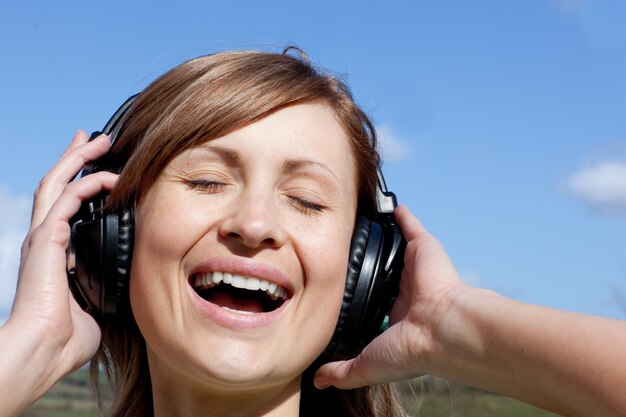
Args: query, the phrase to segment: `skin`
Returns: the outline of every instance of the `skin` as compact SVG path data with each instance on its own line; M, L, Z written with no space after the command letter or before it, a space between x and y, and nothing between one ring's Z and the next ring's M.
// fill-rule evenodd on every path
M442 246L404 206L396 210L396 218L408 242L399 298L393 306L391 328L372 342L356 359L324 365L315 376L319 388L333 385L344 389L415 377L427 372L504 394L568 416L626 416L626 352L626 323L514 302L490 291L468 287L461 280ZM313 273L312 254L323 255L313 248L296 246L292 234L305 233L306 241L325 228L309 228L309 222L322 222L303 216L300 227L287 231L272 223L265 210L288 223L302 214L291 211L277 177L277 159L288 157L268 148L263 159L250 156L264 167L264 175L241 175L234 196L226 192L223 204L239 201L241 206L224 219L207 209L199 220L194 206L177 227L176 242L190 249L182 256L172 244L153 248L149 238L137 243L160 252L157 260L163 271L151 269L148 253L139 256L144 273L133 277L133 307L148 341L156 411L161 415L203 415L211 404L219 414L296 415L299 395L297 382L305 361L267 340L266 330L236 333L202 321L186 304L185 285L186 268L209 252L225 250L231 256L259 257L278 266L293 279L293 305L301 308L289 310L290 319L301 321L304 309L324 316L332 302L322 297L316 302L329 302L321 309L308 294L319 294L313 283L325 281L323 274ZM96 323L74 303L67 285L65 252L69 238L68 220L78 209L81 201L113 187L117 177L103 172L67 184L85 163L107 152L108 144L106 137L87 143L87 134L79 131L65 153L42 181L35 195L31 227L23 246L17 292L11 316L0 329L0 416L16 416L64 376L90 359L99 345L100 333ZM160 221L177 202L144 204L139 217L141 233L148 233L150 227L171 227L170 222ZM306 339L302 357L314 357L326 343L311 341L310 335L277 319L276 327L292 336ZM171 176L164 175L160 188L177 193L181 167ZM221 194L184 195L201 207ZM203 401L200 394L204 391L235 394ZM222 337L237 346L237 352L217 348ZM308 328L313 328L329 338L324 324L305 321ZM336 212L323 222L342 224ZM162 213L158 220L149 222L151 209ZM250 203L260 190L267 191L256 204ZM154 318L167 313L171 326ZM241 358L256 364L252 369L241 366ZM354 209L343 205L339 210L354 216ZM259 166L244 163L242 173ZM233 413L235 398L242 413ZM331 238L341 241L342 229ZM295 136L285 135L285 147ZM179 327L196 332L180 334ZM210 360L216 354L222 363ZM178 384L190 390L181 393ZM254 346L273 352L255 351ZM324 157L332 157L333 152L324 152ZM285 257L273 257L279 250Z
M68 183L87 161L97 158L108 150L110 143L107 137L103 136L87 144L88 135L80 130L54 167L42 180L35 195L30 229L23 244L17 290L10 318L0 329L0 350L2 357L0 368L0 416L14 416L47 391L54 383L86 362L97 350L100 338L100 330L91 316L81 310L70 294L67 281L65 252L69 241L69 230L68 221L78 209L82 200L95 196L102 190L111 190L117 177L109 173L100 173L83 178L68 185Z
M300 375L327 345L333 332L343 293L347 260L357 201L354 161L348 139L331 110L323 104L309 103L284 108L250 125L181 154L169 163L136 211L136 237L130 291L133 313L146 342L154 392L169 393L155 396L155 416L191 416L203 409L203 415L246 415L289 416L298 415ZM191 273L206 262L219 262L235 269L252 267L252 273L271 280L282 274L291 295L280 314L263 325L244 329L203 315L196 296L189 284ZM217 308L219 316L238 316Z
M443 247L406 208L401 206L396 211L396 218L408 242L401 282L400 295L392 310L392 327L368 345L360 355L352 360L327 364L317 372L315 382L320 388L332 385L345 389L410 378L428 373L506 395L565 416L626 416L626 398L623 391L626 381L626 322L572 313L513 301L491 291L467 286L462 281Z

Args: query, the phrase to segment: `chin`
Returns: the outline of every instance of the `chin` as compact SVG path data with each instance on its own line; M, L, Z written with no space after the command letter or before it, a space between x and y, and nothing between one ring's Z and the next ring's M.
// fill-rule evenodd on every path
M151 372L157 372L165 377L176 375L189 383L216 388L236 387L247 388L290 384L300 379L302 374L321 353L331 338L340 302L312 296L322 291L308 293L303 291L274 271L263 269L252 263L230 263L214 261L210 264L205 263L179 281L180 286L140 285L146 282L131 282L131 301L151 300L131 303L136 320L148 346ZM208 268L234 271L232 279L213 280L209 282ZM244 285L237 282L237 275L244 277L254 276L253 284ZM268 282L264 288L262 280Z
M291 384L295 381L299 381L303 372L310 364L302 361L301 355L295 362L293 356L279 350L271 343L262 343L205 333L201 338L187 339L193 346L179 344L177 349L172 343L168 351L160 351L158 346L163 346L163 340L156 346L156 350L148 346L151 373L167 377L174 377L182 384L198 385L209 391L252 389Z

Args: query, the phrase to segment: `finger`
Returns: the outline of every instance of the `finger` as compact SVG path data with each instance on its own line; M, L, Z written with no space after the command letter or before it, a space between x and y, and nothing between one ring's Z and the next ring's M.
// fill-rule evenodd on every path
M42 179L38 188L35 193L31 223L31 228L37 227L44 219L53 203L61 194L68 183L87 162L94 160L106 153L110 146L110 141L106 135L102 135L92 141L82 144L78 144L55 164L51 171ZM81 138L77 138L77 142L80 142Z
M354 359L346 361L332 362L324 365L318 369L314 376L314 385L319 389L324 389L333 386L343 389L350 389L358 387L358 383L355 383L354 379L350 379L351 369L353 369L353 365Z
M99 172L72 183L55 202L43 222L36 228L30 232L27 253L20 267L20 275L16 300L24 298L36 297L43 291L51 292L65 291L67 282L65 277L66 263L66 250L69 244L70 234L69 220L79 209L82 201L93 197L102 191L112 189L118 176L109 172ZM41 278L41 270L45 270L45 279ZM58 282L55 277L63 277L62 283ZM22 303L20 305L30 305Z
M77 358L76 367L82 366L95 355L99 347L101 338L101 330L94 318L83 310L78 304L72 294L68 290L70 310L72 318L72 322L76 323L76 327L81 336L77 341L82 345L77 348L77 351L83 354Z
M410 241L418 237L420 233L426 232L426 230L422 224L410 211L407 206L401 205L396 208L394 213L397 221L406 240Z
M353 389L365 386L375 385L392 381L387 377L388 365L379 364L374 361L366 354L361 353L360 355L353 359L325 364L319 369L314 376L314 384L319 390L331 386L341 389Z
M75 133L70 143L63 153L59 158L60 160L66 157L71 151L88 142L89 138L88 133L81 129L78 129ZM40 194L40 189L35 192L36 195ZM31 217L31 226L33 225L32 220L32 214ZM55 165L55 167L58 163L58 160ZM33 207L34 207L34 202Z
M342 389L351 389L370 385L374 385L397 380L406 379L408 370L406 365L402 365L402 359L399 354L402 350L398 348L398 330L400 326L395 325L376 338L355 358L347 361L331 362L320 367L314 376L314 385L320 389L332 386Z
M72 140L59 159L64 157L70 152L74 149L83 144L88 142L89 138L88 134L84 130L78 129L74 135Z
M119 175L106 171L102 171L85 177L68 185L66 189L54 203L44 221L61 221L67 223L78 211L83 201L87 200L97 195L103 191L109 191L113 188Z

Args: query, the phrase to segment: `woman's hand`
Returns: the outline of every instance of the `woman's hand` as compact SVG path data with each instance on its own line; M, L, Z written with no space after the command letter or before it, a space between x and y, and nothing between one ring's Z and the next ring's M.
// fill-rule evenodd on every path
M406 379L429 373L494 392L506 395L562 415L575 416L626 416L626 400L623 391L626 381L626 322L567 312L513 301L490 291L464 286L440 243L426 231L405 206L396 209L396 218L408 242L399 296L391 312L392 327L374 340L354 359L326 364L317 371L314 382L320 388L334 386L347 389Z
M395 212L396 218L407 241L399 295L393 306L390 317L392 326L386 331L375 339L354 359L326 364L319 369L315 376L315 383L318 388L330 386L346 389L412 378L428 371L433 352L437 351L437 333L441 325L440 320L456 296L466 288L441 244L431 235L424 228L405 206L399 206Z
M69 220L78 210L82 202L114 186L117 175L107 172L101 172L70 182L84 164L99 157L107 152L110 146L110 140L103 135L90 142L86 133L80 130L52 170L44 177L35 193L30 229L23 243L17 290L10 318L0 330L0 350L4 358L0 370L0 416L13 415L40 396L60 378L83 364L96 353L100 342L100 330L95 320L81 309L70 293L67 276L66 253L70 240Z

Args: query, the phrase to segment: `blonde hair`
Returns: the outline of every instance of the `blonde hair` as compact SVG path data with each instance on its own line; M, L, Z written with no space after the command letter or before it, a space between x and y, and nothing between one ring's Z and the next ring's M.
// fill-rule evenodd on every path
M366 215L373 211L376 186L376 171L379 164L375 131L368 117L355 103L347 86L340 80L313 67L304 53L296 49L298 56L285 53L294 48L289 48L281 54L244 51L220 53L201 57L183 63L158 78L137 97L123 122L123 128L104 164L124 166L120 177L108 200L107 209L129 208L140 202L170 160L185 150L248 125L284 107L298 103L318 101L327 104L334 112L349 137L357 166L355 178L359 192L359 212ZM109 415L113 417L142 416L153 415L152 395L145 343L131 313L127 298L124 302L127 312L123 317L104 323L101 348L91 364L92 380L98 389L99 370L103 368L111 384L112 402ZM348 391L332 389L319 391L312 387L310 370L303 375L301 409L301 416L340 415L367 417L389 417L403 414L390 386L369 387Z

